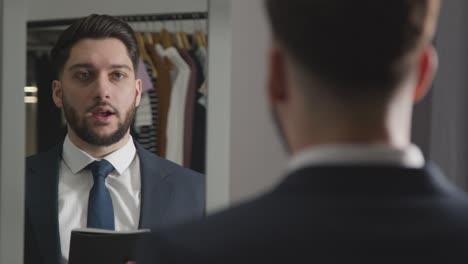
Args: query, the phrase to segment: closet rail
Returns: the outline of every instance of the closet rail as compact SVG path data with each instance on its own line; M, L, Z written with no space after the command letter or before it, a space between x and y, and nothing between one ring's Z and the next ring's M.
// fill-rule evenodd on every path
M175 13L153 14L125 15L119 15L113 16L123 20L127 22L140 22L163 21L186 20L198 20L207 19L209 13L205 12L182 12L180 13ZM80 18L70 18L68 19L62 19L42 20L28 21L27 26L29 29L34 28L40 28L60 26L66 26L70 25L74 22Z

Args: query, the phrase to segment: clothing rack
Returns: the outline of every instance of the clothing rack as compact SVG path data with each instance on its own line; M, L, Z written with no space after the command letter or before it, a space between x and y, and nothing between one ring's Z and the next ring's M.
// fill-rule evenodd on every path
M208 12L181 12L179 13L150 14L128 15L118 15L113 17L121 19L127 22L141 22L164 21L189 20L202 20L208 18ZM68 19L59 19L43 20L27 21L27 29L39 28L43 28L61 26L66 26L70 25L80 18L70 18Z

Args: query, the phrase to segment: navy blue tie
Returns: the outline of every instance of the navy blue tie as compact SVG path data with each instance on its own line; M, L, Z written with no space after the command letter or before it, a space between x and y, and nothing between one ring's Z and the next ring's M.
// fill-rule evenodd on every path
M88 165L88 167L91 171L93 176L94 182L89 195L88 206L87 227L114 230L114 212L110 193L105 184L105 180L109 173L111 173L114 169L111 163L103 159L99 161L95 161Z

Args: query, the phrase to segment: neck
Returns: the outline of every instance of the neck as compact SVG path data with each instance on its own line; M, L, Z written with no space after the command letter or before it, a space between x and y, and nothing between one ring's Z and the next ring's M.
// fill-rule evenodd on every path
M386 145L397 148L406 148L410 143L411 121L415 81L409 77L408 81L402 83L387 100L379 99L369 101L365 103L352 102L345 99L338 100L320 89L312 89L313 94L305 96L301 89L290 89L293 91L290 103L277 107L281 111L278 115L281 119L282 127L286 136L291 154L295 154L307 148L325 144L375 144Z
M298 137L290 146L292 156L308 148L315 147L321 145L344 145L352 144L367 145L372 145L376 144L383 145L387 145L396 147L400 147L403 145L409 144L409 142L400 142L393 138L391 136L385 129L379 128L370 128L368 131L360 128L356 129L355 127L338 127L335 129L323 129L308 130L313 132L308 135L303 135L302 137Z
M289 136L290 150L292 155L296 154L304 149L326 144L365 144L372 145L377 144L382 145L386 145L397 148L404 148L410 144L410 125L411 119L408 114L403 112L411 111L411 109L402 110L401 105L385 113L383 119L382 117L372 120L366 120L362 115L355 118L343 118L343 114L340 118L336 118L319 119L320 121L314 123L300 122L296 129L289 132L295 134ZM311 117L306 117L309 121ZM337 120L334 122L329 120Z
M84 151L91 156L95 158L101 158L108 155L124 146L128 141L130 138L129 130L122 139L115 143L109 146L97 146L89 143L83 140L79 137L69 128L68 131L69 131L68 135L70 139L71 142L79 148Z

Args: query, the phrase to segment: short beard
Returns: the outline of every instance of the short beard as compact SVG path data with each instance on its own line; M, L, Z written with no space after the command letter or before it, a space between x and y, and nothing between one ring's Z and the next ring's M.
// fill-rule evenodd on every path
M136 110L135 104L132 104L132 106L127 112L123 121L119 123L116 131L111 134L107 136L101 136L95 133L90 127L84 118L80 121L76 110L68 104L68 103L64 96L62 99L63 103L63 107L66 119L70 127L79 138L91 145L98 146L110 146L120 141L126 134L129 130L130 126L132 123ZM100 102L89 108L92 109L101 106L107 106L112 108L117 118L121 116L117 109L108 103L104 102ZM136 97L134 101L135 103Z

